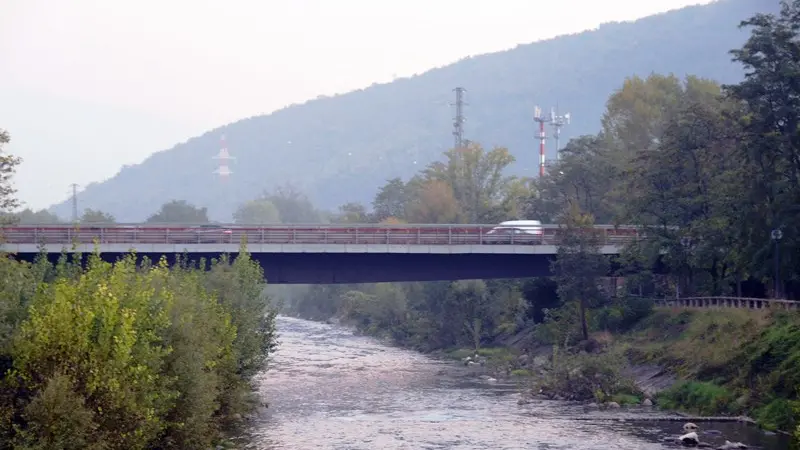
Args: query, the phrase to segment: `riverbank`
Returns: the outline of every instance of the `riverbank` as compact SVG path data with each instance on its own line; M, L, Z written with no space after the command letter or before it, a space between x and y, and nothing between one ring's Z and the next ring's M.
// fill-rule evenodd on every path
M484 450L500 448L527 448L535 446L581 450L621 450L625 449L660 450L675 447L668 440L682 433L682 420L652 408L632 407L602 411L577 402L555 401L536 401L520 406L519 383L501 378L494 382L474 376L474 369L396 346L385 346L383 341L353 331L348 327L334 326L279 316L278 323L282 350L276 353L269 372L257 377L261 395L271 401L267 413L252 423L248 448L288 449L325 448L371 449L378 448L459 448L467 450ZM742 423L716 423L698 423L704 440L716 448L728 440L767 450L786 449L785 438L767 435Z
M625 332L617 333L594 331L590 342L566 349L536 341L535 326L526 328L511 336L493 340L477 350L465 348L438 349L427 353L433 356L461 362L477 376L499 379L517 379L530 386L530 393L554 399L566 399L615 405L642 404L704 416L751 417L766 430L794 430L797 425L797 388L800 384L800 314L762 310L678 310L656 309Z

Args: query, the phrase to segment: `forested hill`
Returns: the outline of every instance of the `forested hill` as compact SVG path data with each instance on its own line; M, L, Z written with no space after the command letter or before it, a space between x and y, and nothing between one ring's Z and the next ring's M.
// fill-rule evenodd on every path
M546 108L559 103L562 112L570 111L574 122L563 129L563 143L572 136L597 132L606 99L627 75L656 73L694 74L729 83L741 77L741 69L730 61L727 50L741 46L747 34L736 26L754 13L778 11L777 0L724 0L705 6L690 7L628 23L605 24L596 30L520 46L508 51L474 57L420 75L329 98L321 98L267 115L248 118L212 131L154 155L141 164L125 168L106 182L89 185L80 197L81 208L95 208L112 214L120 221L141 221L169 199L182 199L208 208L213 220L229 220L235 206L287 182L307 193L320 207L331 208L348 201L369 202L387 178L410 175L452 146L453 87L467 88L466 137L488 146L506 145L517 158L514 173L532 175L536 173L538 147L532 115L536 103ZM213 174L220 135L225 133L232 156L232 177L222 186ZM70 217L71 206L67 201L51 208L60 217ZM280 85L263 87L267 90L281 89Z

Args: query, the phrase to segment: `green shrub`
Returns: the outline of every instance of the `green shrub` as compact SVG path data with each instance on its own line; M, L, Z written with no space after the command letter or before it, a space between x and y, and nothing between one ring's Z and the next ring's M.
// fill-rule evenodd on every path
M703 415L717 415L738 414L742 409L736 402L736 395L726 388L707 382L690 381L679 383L667 390L660 393L657 399L659 404L665 409L689 411Z

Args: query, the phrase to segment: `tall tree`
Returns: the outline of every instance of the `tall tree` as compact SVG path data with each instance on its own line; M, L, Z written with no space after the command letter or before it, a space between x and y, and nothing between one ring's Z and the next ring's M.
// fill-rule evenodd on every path
M395 178L390 180L380 189L372 203L374 214L379 222L391 217L398 218L404 218L406 215L406 207L408 200L408 196L406 184L399 178Z
M191 224L202 224L210 222L205 207L199 208L183 200L173 200L161 206L158 212L149 217L146 222L149 223L168 223Z
M558 284L558 293L563 303L575 305L579 316L580 332L583 340L588 340L588 326L586 318L586 311L588 307L598 306L604 298L604 294L599 286L599 278L607 275L609 268L609 263L605 256L600 253L601 237L594 227L594 218L590 215L582 212L575 203L571 203L561 218L560 238L556 258L552 264L551 269Z
M745 79L739 84L726 86L727 92L745 106L744 133L741 140L747 176L744 180L748 185L750 194L746 201L751 207L748 241L755 245L750 252L756 266L771 267L766 262L774 250L770 240L770 231L777 228L783 231L782 247L796 248L800 239L800 180L800 43L800 1L782 1L779 15L757 14L739 25L751 28L751 35L742 48L732 51L734 59L745 67ZM791 260L791 252L786 252L782 267L792 278L797 278L800 274Z
M422 183L415 188L414 194L408 208L408 220L414 223L458 223L460 212L459 206L452 189L449 184L441 180L431 180Z
M516 160L506 148L497 147L487 152L478 143L471 143L464 148L453 149L445 153L446 162L436 162L429 165L424 172L424 179L441 181L449 185L462 211L465 221L476 223L495 223L503 214L498 204L501 202L508 183L514 178L504 175L504 170Z
M21 163L22 159L9 154L5 152L4 146L10 142L10 134L6 131L0 128L0 212L8 212L17 208L20 204L17 198L15 197L16 191L12 184L12 178L16 171L17 166Z

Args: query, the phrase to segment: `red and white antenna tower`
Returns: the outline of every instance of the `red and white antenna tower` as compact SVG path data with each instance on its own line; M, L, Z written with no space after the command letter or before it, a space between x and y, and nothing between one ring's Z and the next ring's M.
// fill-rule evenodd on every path
M546 140L547 138L545 130L545 124L550 122L551 118L543 116L541 108L535 105L534 112L534 121L539 123L539 138L540 142L539 157L539 177L544 176L545 172L545 165L546 163L545 158Z
M219 175L220 179L224 181L228 179L228 176L232 174L232 172L229 167L229 161L236 158L231 157L228 151L226 143L225 137L226 136L222 135L220 140L221 146L218 154L212 158L219 161L219 167L213 172Z

